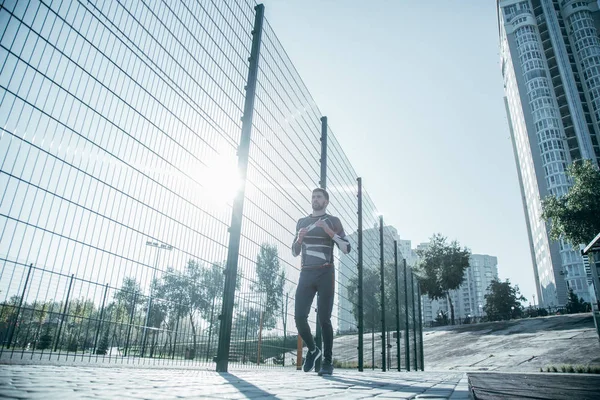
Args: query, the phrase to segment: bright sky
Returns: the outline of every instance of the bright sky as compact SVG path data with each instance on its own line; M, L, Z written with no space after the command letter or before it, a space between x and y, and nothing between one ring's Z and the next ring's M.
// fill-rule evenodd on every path
M503 101L503 90L498 51L498 28L494 0L438 0L434 1L382 0L368 2L353 0L265 0L265 14L322 112L328 116L328 121L380 211L384 213L385 223L397 226L402 239L411 239L414 247L438 231L470 248L473 253L497 256L500 279L509 278L530 302L535 291L531 259L521 198Z

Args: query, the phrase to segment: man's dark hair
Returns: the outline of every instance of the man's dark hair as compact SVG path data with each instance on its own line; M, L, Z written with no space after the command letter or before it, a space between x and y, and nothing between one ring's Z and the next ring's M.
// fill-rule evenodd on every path
M320 188L317 188L313 190L313 193L317 192L321 192L327 201L329 201L329 196L328 192L324 189Z

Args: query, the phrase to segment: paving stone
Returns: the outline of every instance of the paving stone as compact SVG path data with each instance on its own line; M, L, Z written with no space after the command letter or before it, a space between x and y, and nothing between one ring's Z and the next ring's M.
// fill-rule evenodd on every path
M0 369L0 397L67 400L73 398L105 399L109 398L132 399L203 398L210 399L258 399L277 398L283 400L325 398L349 400L368 398L389 399L409 399L421 394L452 395L454 388L460 385L461 393L455 400L463 400L464 395L468 393L468 383L463 373L436 373L360 372L353 370L336 370L332 377L320 377L315 374L308 374L291 369L233 370L228 373L217 373L213 371L176 368L169 369L139 368L124 367L116 364L107 367L32 365L23 365L2 365Z

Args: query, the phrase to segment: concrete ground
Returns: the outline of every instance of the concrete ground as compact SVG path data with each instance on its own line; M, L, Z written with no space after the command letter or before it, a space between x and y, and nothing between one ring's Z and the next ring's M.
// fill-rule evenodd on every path
M600 365L600 344L591 313L535 318L510 321L435 328L424 331L425 370L538 372L547 366L575 365Z
M346 400L371 398L479 400L496 399L566 399L591 400L600 399L600 375L548 373L539 373L540 367L568 365L600 365L600 346L590 313L494 323L488 323L429 329L424 332L426 372L409 372L336 369L333 377L319 377L314 372L306 374L293 368L256 368L236 369L235 364L228 373L214 373L214 366L191 366L184 363L160 364L110 360L106 363L45 357L41 359L17 353L4 352L0 360L0 398L67 399L101 398L106 399L168 399L181 398L204 399L244 399L267 398L289 399L342 398ZM336 351L355 348L356 337L345 336L336 341Z
M423 339L425 371L461 371L465 372L478 371L537 372L550 366L575 365L594 365L600 367L600 343L591 312L571 315L552 316L508 321L428 328L424 328ZM347 335L334 338L334 357L338 356L349 363L357 364L357 354L358 340L357 335ZM373 346L375 347L375 364L380 367L381 333L375 332L373 344L371 333L365 334L364 341L365 364L370 365ZM390 349L392 369L396 366L396 339L391 339L388 343L392 346ZM405 362L404 331L401 331L401 364L404 369ZM414 368L413 349L413 341L411 336L410 343L412 368ZM295 359L295 351L286 354L287 359Z
M28 365L5 364L0 367L0 398L21 399L166 399L317 399L395 399L500 400L517 399L562 400L600 400L600 375L533 373L506 373L414 372L410 373L336 370L334 376L320 377L314 372L308 373L287 369L241 369L223 373L206 370L183 368L122 367L114 364L102 366Z
M66 366L2 365L0 369L0 397L20 399L173 399L178 398L201 399L311 399L316 398L352 400L369 398L382 399L437 399L468 400L469 394L466 375L461 373L432 373L364 372L337 370L332 377L319 377L315 372L307 373L293 370L275 369L264 370L258 369L234 370L229 373L220 373L204 370L106 367L95 366L83 367Z

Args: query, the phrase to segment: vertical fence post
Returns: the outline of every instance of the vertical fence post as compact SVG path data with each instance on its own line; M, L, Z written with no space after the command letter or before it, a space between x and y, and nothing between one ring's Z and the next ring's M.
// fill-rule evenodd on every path
M247 345L248 327L249 319L249 315L247 310L246 313L245 330L244 339L243 354L242 359L242 363L244 364L246 363Z
M412 269L411 268L411 291L412 297L413 313L412 317L413 327L413 343L414 353L415 367L415 371L418 371L418 358L417 351L418 353L417 342L417 335L416 312L417 314L415 302L414 277Z
M61 333L64 320L66 318L66 314L68 309L69 299L74 276L72 273L69 285L65 303L63 310L59 327L57 334L57 337L55 343L54 349L55 353L57 351L60 339L60 335Z
M391 347L392 349L391 341L391 337L390 332L388 329L386 332L387 338L387 342L386 340L387 346L387 351L386 349L387 355L387 370L389 371L393 365L392 362Z
M397 367L398 371L401 371L401 350L400 345L401 345L400 322L400 311L399 288L399 277L398 254L398 245L396 239L394 242L394 255L395 277L395 292L396 314L396 331L397 361Z
M419 333L420 333L419 337L420 345L419 343L420 349L420 359L421 371L424 371L424 362L423 341L423 330L421 302L421 294L420 287L418 284L417 289L418 302L419 314Z
M302 368L302 346L303 346L301 337L298 334L297 347L296 366L296 370L301 370Z
M380 251L380 282L381 304L381 335L382 349L381 353L382 357L382 371L386 372L386 340L385 335L386 331L385 310L385 297L384 274L384 266L385 262L384 257L384 247L383 220L383 216L379 215Z
M362 372L364 368L364 311L363 307L364 303L363 286L363 238L362 225L363 221L362 210L362 178L357 178L358 186L358 259L358 263L357 267L358 271L358 370Z
M96 331L94 343L94 347L93 353L95 354L96 352L97 344L100 331L103 320L106 299L107 295L108 287L108 283L105 284L105 289L103 297L102 305Z
M410 372L410 347L409 332L410 334L409 327L409 306L408 299L407 268L406 259L403 260L404 278L404 282L405 304L405 326L406 330L405 337L405 348L406 370Z
M319 184L321 189L326 189L327 185L327 144L328 130L327 117L323 116L321 119L321 139L320 176ZM315 343L317 347L323 350L322 345L322 330L318 314L318 305L315 312L317 313L316 322ZM320 371L321 357L315 363L315 371ZM318 295L317 293L317 306L318 304Z
M178 329L180 317L179 309L177 312L176 321L176 325L174 334L173 339L173 343L172 360L174 360L175 356L177 343Z
M13 336L17 325L25 295L28 284L32 270L34 264L30 264L27 275L24 285L21 297L20 298L19 303L16 314L14 318L14 322L11 325L10 331L8 337L6 348L10 348Z
M263 322L263 312L261 309L260 313L259 330L259 331L257 347L257 365L260 365L261 359L262 336Z
M256 14L252 32L253 38L249 66L244 107L244 113L242 119L242 132L238 152L238 168L241 184L233 202L231 222L229 230L229 239L222 310L220 317L221 323L217 355L216 372L227 372L228 367L234 304L240 242L247 172L254 108L262 32L264 12L264 5L260 4L255 7Z
M283 349L282 366L285 367L285 362L287 347L287 328L288 312L289 296L289 292L287 292L286 295L286 299L284 315L284 326Z
M327 149L328 127L328 121L326 115L321 118L321 142L320 175L320 179L319 183L321 188L326 189L327 185Z

